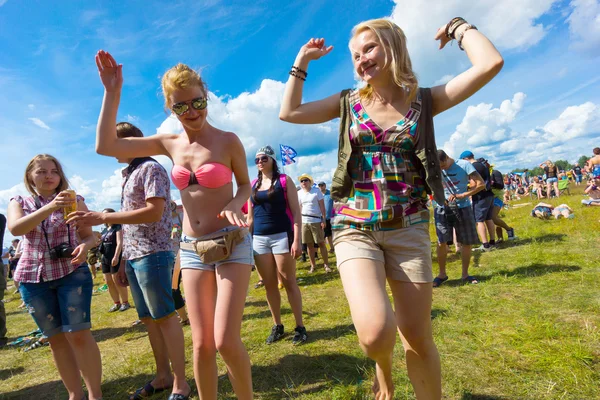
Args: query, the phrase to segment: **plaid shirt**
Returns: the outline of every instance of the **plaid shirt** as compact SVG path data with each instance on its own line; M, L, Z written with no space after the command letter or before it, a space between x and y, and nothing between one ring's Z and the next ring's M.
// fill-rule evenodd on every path
M14 281L29 283L38 283L44 281L51 281L59 279L71 273L81 265L79 264L71 264L71 258L61 258L57 260L51 260L45 238L40 223L35 229L25 234L21 243L22 256L19 260L14 276ZM60 244L69 242L67 225L64 221L63 210L59 209L53 212L45 221L45 226L50 246L54 247ZM17 196L11 199L19 203L25 215L35 212L37 208L33 197L25 197ZM70 232L70 241L72 248L80 244L76 229L72 228ZM42 207L51 202L56 194L46 199L40 196L40 202ZM84 201L83 197L77 195L77 201Z
M134 260L160 251L173 251L171 240L172 223L170 205L170 181L166 171L157 161L149 161L140 165L128 176L128 168L122 170L123 182L121 211L130 211L146 207L146 200L150 198L161 198L165 199L163 214L161 220L155 223L133 224L123 224L123 260Z

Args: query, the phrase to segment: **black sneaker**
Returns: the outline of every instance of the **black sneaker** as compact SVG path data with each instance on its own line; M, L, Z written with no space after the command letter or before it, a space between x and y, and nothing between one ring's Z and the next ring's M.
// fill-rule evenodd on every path
M508 239L509 240L515 240L517 238L514 233L514 229L512 228L507 231Z
M295 329L295 333L292 339L292 344L297 345L306 342L306 341L308 337L305 327L296 327Z
M284 336L284 325L274 325L272 328L271 333L267 339L266 342L267 344L271 344L276 341L280 339Z

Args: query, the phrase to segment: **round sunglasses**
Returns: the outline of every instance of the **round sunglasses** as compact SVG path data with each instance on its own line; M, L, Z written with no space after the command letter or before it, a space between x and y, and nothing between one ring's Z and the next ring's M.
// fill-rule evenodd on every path
M207 106L207 98L203 97L199 97L187 102L180 102L172 105L171 109L176 115L181 116L189 111L190 106L196 110L204 110Z

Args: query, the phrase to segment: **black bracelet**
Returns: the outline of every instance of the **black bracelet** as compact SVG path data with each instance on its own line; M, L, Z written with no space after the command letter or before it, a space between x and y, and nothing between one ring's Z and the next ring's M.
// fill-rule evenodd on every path
M450 39L454 39L451 34L450 29L454 24L460 21L462 21L466 22L463 18L459 17L454 17L446 26L445 33L448 38Z
M449 30L449 34L451 39L456 39L455 33L457 29L461 26L465 24L468 24L467 21L461 19L453 24L450 28Z
M293 76L304 81L306 81L306 78L301 76L297 74L296 74L293 70L289 72L289 75Z
M304 74L305 77L309 76L308 75L308 73L304 70L298 67L294 66L292 66L292 71L300 72L300 73Z

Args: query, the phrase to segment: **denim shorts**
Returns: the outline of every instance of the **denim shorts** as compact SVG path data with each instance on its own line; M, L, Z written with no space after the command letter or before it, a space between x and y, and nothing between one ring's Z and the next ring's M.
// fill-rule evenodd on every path
M499 198L498 197L494 197L493 203L493 207L498 207L502 208L504 206L504 202Z
M73 332L91 329L90 315L93 281L88 265L83 264L71 273L60 279L35 283L21 283L19 288L21 296L26 305L27 309L37 325L45 336L50 337L62 332Z
M128 260L126 266L126 273L129 283L137 312L140 319L150 317L154 320L159 320L169 317L175 313L174 301L172 295L172 274L174 263L174 253L169 251L162 251L154 253L132 260Z
M180 259L181 269L194 269L210 271L215 271L218 266L225 264L234 263L254 265L253 251L252 244L252 239L250 233L247 233L241 242L236 244L228 258L222 260L211 264L202 263L199 256L195 251L180 249ZM199 238L190 237L184 234L183 233L181 241L184 242L192 242L196 240L203 240L203 237L215 237L216 232ZM223 229L217 232L224 234L239 228L231 226Z
M555 178L547 178L546 183L549 184L556 183L558 182L558 178L554 177Z
M254 253L259 255L266 254L283 254L290 253L290 247L292 243L290 240L290 232L283 232L269 235L253 235L253 247Z

